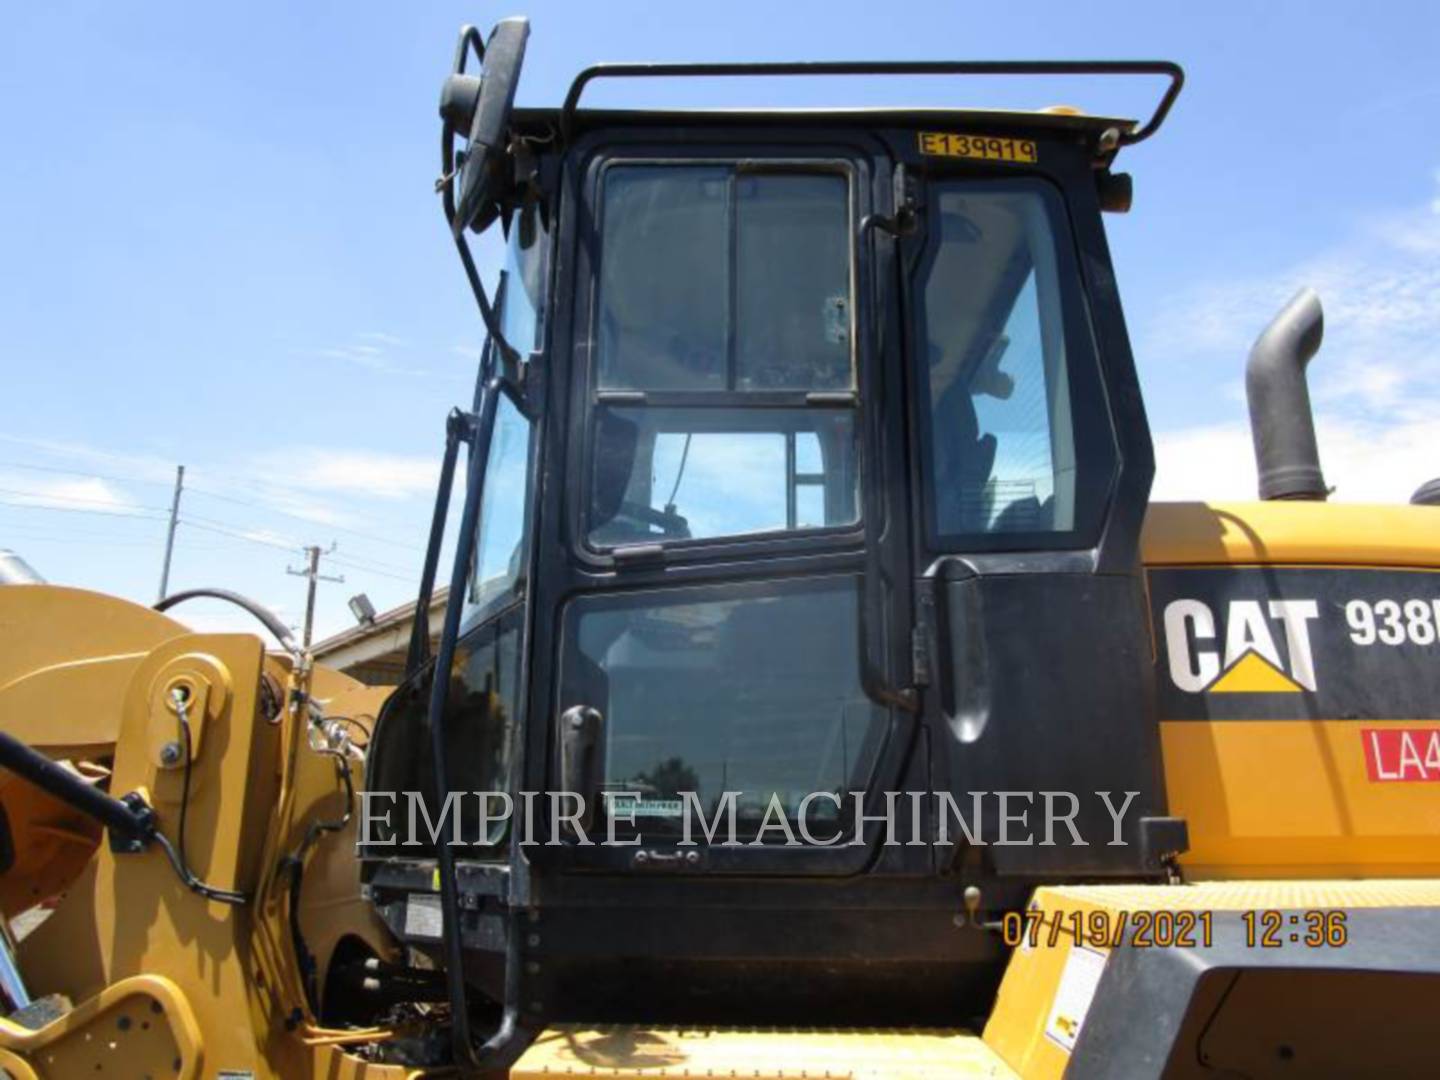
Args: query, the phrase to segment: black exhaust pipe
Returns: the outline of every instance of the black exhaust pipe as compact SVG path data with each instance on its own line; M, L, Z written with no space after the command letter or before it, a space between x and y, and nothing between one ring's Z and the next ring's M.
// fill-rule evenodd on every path
M45 580L22 558L16 553L8 549L0 548L0 585L31 584L46 584Z
M1262 333L1251 350L1246 373L1246 387L1259 479L1260 499L1325 500L1329 493L1321 469L1305 370L1322 343L1324 325L1323 310L1317 294L1309 287L1300 290Z

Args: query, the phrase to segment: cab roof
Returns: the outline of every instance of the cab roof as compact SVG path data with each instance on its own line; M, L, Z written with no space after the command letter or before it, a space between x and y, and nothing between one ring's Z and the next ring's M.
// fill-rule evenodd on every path
M875 127L955 126L991 127L1097 135L1112 128L1126 134L1135 131L1139 123L1135 119L1086 114L1059 108L1042 110L1013 110L942 107L819 107L752 108L598 109L578 109L574 114L576 131L603 126L737 126L779 123L793 125L851 125ZM561 121L562 109L515 107L512 122L526 130L557 127Z
M921 129L1011 137L1018 136L1067 142L1084 146L1100 163L1108 165L1139 128L1136 120L1071 112L919 107L795 107L773 108L580 109L570 117L569 132L571 141L590 130L630 127L708 129L766 128L771 129L859 128L872 131L882 129ZM517 131L548 141L565 129L560 108L515 108L511 121Z
M1098 156L1112 157L1119 148L1142 141L1157 132L1183 88L1184 71L1177 63L1160 60L956 61L820 61L745 63L629 63L592 65L576 76L559 110L517 110L516 120L528 117L555 130L567 146L581 130L599 125L696 126L853 125L871 127L961 127L969 130L1044 133L1095 143ZM986 109L874 107L743 109L581 109L580 104L585 88L597 80L649 78L740 78L788 76L974 76L1163 77L1169 82L1149 119L1142 124L1126 119L1087 115L1069 110L1013 111Z

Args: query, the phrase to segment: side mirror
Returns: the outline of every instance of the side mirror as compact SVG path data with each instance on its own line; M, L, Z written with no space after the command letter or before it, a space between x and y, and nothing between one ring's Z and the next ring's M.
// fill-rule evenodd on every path
M457 240L467 226L481 232L497 217L496 197L504 187L505 138L529 34L528 18L514 17L501 20L492 31L488 43L482 46L474 27L463 28L454 69L442 87L440 114L445 126L447 157L455 133L465 133L468 145L459 158L457 170L450 182L455 185L455 209L449 222ZM474 46L482 66L479 75L465 74L464 67L470 46Z
M598 787L599 755L603 717L599 710L587 705L576 705L565 710L560 717L560 763L559 778L562 791L578 794L584 799L584 811L579 820L582 829L588 829L595 818L594 796Z

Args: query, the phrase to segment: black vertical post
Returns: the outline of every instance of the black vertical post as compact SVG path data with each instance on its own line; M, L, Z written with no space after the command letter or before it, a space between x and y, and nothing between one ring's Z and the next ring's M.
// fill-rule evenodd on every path
M434 793L440 825L436 848L440 882L443 950L445 955L448 998L452 1015L452 1037L458 1064L478 1065L469 1026L454 852L444 838L444 808L449 795L444 722L466 586L470 567L469 548L476 534L499 389L494 379L484 387L470 453L465 494L443 627L431 683L428 713L434 776Z

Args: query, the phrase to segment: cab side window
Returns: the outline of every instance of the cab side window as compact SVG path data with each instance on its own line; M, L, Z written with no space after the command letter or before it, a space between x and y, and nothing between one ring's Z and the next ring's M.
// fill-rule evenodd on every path
M1082 547L1094 542L1119 461L1101 389L1098 361L1085 319L1074 254L1068 246L1060 197L1041 181L957 181L936 183L928 224L935 233L917 291L923 331L920 386L923 396L928 475L927 518L933 544L943 550Z

